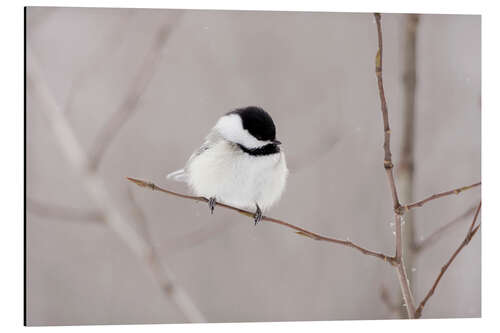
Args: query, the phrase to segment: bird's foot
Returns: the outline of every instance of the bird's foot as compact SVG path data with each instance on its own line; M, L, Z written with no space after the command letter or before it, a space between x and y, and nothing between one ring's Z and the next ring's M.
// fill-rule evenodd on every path
M260 208L257 203L256 206L257 209L256 212L254 216L254 221L256 226L260 221L261 221L263 216Z
M216 198L214 197L210 197L208 203L210 212L211 212L212 215L214 210L214 209L216 205Z

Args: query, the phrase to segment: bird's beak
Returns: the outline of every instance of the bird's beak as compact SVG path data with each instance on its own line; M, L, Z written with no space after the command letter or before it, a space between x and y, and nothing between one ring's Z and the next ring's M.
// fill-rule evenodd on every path
M281 145L282 143L278 140L273 140L272 143L276 145Z

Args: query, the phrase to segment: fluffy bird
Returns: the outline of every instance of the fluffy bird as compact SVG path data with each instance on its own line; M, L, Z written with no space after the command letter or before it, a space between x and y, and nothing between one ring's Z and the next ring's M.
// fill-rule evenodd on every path
M233 110L221 117L206 138L203 144L191 155L184 168L166 175L168 179L186 182L195 194L209 199L209 209L212 214L217 202L223 203L244 209L255 210L254 220L256 225L262 218L262 212L268 209L279 200L284 190L288 173L284 152L280 148L281 141L276 140L276 127L270 115L260 107L251 106Z

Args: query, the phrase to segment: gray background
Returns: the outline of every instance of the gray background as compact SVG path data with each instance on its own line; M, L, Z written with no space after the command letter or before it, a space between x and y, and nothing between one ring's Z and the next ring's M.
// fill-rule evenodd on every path
M169 24L170 33L149 82L133 114L113 140L98 171L125 214L131 215L126 188L130 188L145 213L156 246L164 264L169 265L180 283L210 322L360 319L397 318L382 303L379 290L383 284L395 299L400 289L393 268L346 247L309 240L279 226L266 223L254 227L250 219L220 208L211 217L205 204L182 200L137 188L123 178L129 176L146 179L170 189L187 192L185 185L167 181L164 174L180 168L222 114L237 106L260 105L272 114L289 161L290 175L285 195L268 214L319 233L354 241L370 249L393 254L394 242L390 194L382 164L382 125L374 67L377 38L372 14L328 13L147 10L139 9L27 8L28 58L35 56L48 88L66 112L80 142L87 150L106 119L118 108L162 25ZM31 207L32 202L69 208L77 212L94 210L94 204L81 185L81 180L65 159L42 111L45 106L29 88L27 92L27 272L27 319L29 325L148 323L185 322L185 318L162 292L151 272L106 225L85 219L77 221L44 214ZM415 198L480 181L480 16L422 15L418 29ZM458 257L424 310L424 318L453 317L477 317L481 315L480 237L476 237ZM397 167L402 136L404 15L385 14L382 21L384 36L384 75L392 132L392 149ZM470 217L417 257L414 267L414 296L420 302L439 270L464 237ZM480 189L437 201L415 211L417 238L424 237L480 201Z

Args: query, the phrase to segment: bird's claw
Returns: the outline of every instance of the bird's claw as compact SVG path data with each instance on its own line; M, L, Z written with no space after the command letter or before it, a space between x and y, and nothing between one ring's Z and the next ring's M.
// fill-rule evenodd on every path
M216 205L216 199L215 197L211 197L208 202L210 212L211 212L212 215L214 210L214 209Z
M257 203L256 205L257 209L255 214L254 217L254 225L256 225L261 221L263 216L260 208Z

